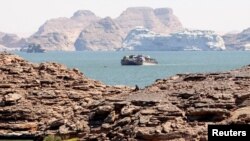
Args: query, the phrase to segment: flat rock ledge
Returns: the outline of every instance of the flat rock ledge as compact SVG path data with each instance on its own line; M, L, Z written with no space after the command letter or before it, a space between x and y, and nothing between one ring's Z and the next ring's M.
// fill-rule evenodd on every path
M169 78L157 80L155 83L143 89L136 91L129 87L108 86L98 81L93 80L86 77L77 69L69 69L61 64L53 63L49 63L33 64L15 55L4 52L0 54L0 138L11 138L15 137L20 138L36 137L37 141L47 135L52 134L59 135L64 138L77 137L81 140L94 141L163 141L167 140L174 141L183 141L187 140L194 141L198 140L203 141L207 141L207 124L250 124L250 66L246 66L232 71L217 73L195 74L178 74Z

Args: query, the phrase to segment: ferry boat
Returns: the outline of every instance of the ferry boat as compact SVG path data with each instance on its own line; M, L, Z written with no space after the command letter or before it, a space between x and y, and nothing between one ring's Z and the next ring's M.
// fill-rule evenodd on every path
M127 56L124 56L122 60L121 61L121 65L154 65L159 63L155 60L157 59L154 59L147 55L131 55Z

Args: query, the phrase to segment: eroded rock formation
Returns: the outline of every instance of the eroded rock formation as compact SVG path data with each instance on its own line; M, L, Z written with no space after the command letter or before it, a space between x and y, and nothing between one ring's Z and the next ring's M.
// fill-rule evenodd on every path
M81 133L90 133L88 122L89 117L88 115L93 108L104 102L104 97L132 90L126 87L116 87L104 85L100 82L86 78L83 74L76 69L68 69L62 65L54 63L50 63L32 64L17 56L4 53L0 55L0 135L10 136L13 135L29 135L35 134L40 135L58 133L62 134Z
M170 140L174 141L191 140L207 140L207 124L221 124L250 123L250 96L249 92L250 86L250 66L246 66L240 69L221 73L191 74L178 74L169 78L157 80L155 83L143 89L136 91L127 87L122 87L108 86L100 82L86 78L83 74L76 69L68 69L62 65L54 63L49 63L33 64L28 62L17 56L3 53L0 56L0 136L40 135L53 134L65 135L78 137L84 140L100 140L125 141L129 140L152 141Z

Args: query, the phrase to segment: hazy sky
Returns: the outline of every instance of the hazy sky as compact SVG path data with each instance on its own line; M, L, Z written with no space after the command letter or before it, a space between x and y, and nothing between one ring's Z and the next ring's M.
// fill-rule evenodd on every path
M146 6L154 8L167 7L172 8L184 26L184 27L196 29L211 29L219 32L240 31L250 26L250 0L0 0L0 31L4 32L15 33L21 36L27 36L33 33L48 19L60 17L71 17L74 12L80 9L93 11L97 15L102 17L109 16L114 18L120 15L120 13L128 7L142 6Z

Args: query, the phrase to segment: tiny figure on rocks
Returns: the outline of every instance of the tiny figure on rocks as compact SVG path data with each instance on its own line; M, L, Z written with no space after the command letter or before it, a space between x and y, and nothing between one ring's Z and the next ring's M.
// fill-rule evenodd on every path
M138 91L139 90L139 86L137 85L135 85L135 87L134 91Z

